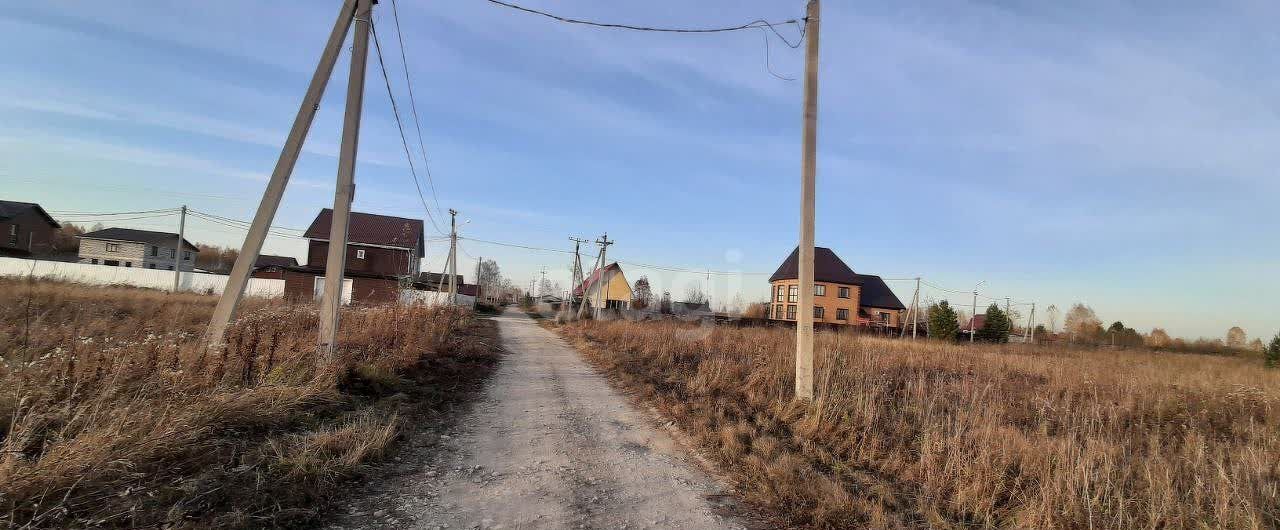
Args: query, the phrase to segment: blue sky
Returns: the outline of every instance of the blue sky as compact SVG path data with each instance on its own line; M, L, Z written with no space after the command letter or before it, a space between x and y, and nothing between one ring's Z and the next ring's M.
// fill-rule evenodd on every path
M1280 14L1272 2L1086 4L828 1L824 7L821 71L817 238L858 271L892 277L923 276L934 284L964 290L984 280L983 293L1061 307L1085 301L1107 322L1118 319L1144 332L1157 325L1181 336L1219 336L1236 323L1257 337L1276 333L1280 226L1274 211L1280 163L1280 39L1270 25ZM770 273L797 242L801 84L769 76L761 32L691 35L621 32L566 25L473 0L401 1L400 17L440 206L461 210L465 236L567 250L569 235L612 237L611 259L690 268ZM43 2L14 5L0 13L0 34L9 52L0 57L0 176L6 199L35 201L59 211L131 211L187 205L237 219L250 219L337 10L337 0L285 2ZM370 62L357 177L357 210L423 218L376 62ZM803 1L608 2L525 0L528 5L572 16L655 25L713 26L802 17ZM344 52L275 224L304 229L319 208L331 205L346 78ZM464 242L466 271L478 256L493 257L519 285L540 270L567 286L567 256ZM764 299L767 274L713 275L712 299ZM389 1L375 11L396 95L407 108ZM625 267L631 280L644 273L677 298L704 276ZM237 231L196 220L189 231L196 241L239 246ZM802 53L772 41L771 64L780 75L800 77ZM272 238L266 250L303 257L303 241ZM118 222L138 228L172 229L174 218ZM445 246L432 242L425 267L438 271ZM928 289L923 295L967 304L968 297ZM899 298L910 298L909 283L894 283Z

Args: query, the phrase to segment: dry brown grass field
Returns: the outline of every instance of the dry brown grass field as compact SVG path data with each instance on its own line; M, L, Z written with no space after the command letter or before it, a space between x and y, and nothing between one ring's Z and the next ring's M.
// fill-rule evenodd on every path
M579 322L558 327L617 383L673 420L708 452L748 501L783 524L820 528L1278 528L1280 519L1280 373L1263 369L1257 360L1144 352L1076 351L1017 345L979 345L902 341L823 332L817 337L818 398L810 406L793 402L794 334L782 329L710 329L669 322Z
M315 519L342 479L352 476L361 464L388 451L405 416L439 414L491 370L497 356L493 324L456 309L388 306L344 309L339 352L329 361L315 352L316 314L313 306L250 299L228 334L227 347L213 352L200 347L200 336L217 298L125 288L97 288L71 284L0 280L0 527L220 527L305 526Z

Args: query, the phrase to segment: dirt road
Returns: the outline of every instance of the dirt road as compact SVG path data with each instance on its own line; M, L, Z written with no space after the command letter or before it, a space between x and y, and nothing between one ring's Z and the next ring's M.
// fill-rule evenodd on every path
M508 311L497 318L507 354L476 405L448 432L432 434L429 427L409 441L410 449L400 454L391 477L368 486L328 528L610 528L743 528L743 522L733 517L721 485L697 469L683 448L647 414L634 408L564 342L520 312Z

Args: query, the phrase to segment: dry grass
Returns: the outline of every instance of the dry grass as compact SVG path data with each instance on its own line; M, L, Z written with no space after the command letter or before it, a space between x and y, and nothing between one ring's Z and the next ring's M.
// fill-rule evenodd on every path
M458 395L458 387L487 374L497 352L480 335L492 336L491 323L477 321L468 312L446 308L386 306L344 309L340 350L333 360L323 360L315 352L316 318L314 307L250 300L228 334L227 348L212 352L199 347L199 338L217 300L212 297L124 288L94 288L70 284L0 280L0 524L15 527L253 527L308 524L333 494L334 486L368 460L381 456L396 438L400 414L422 412L399 404L439 405Z
M707 329L672 323L577 322L559 329L578 343L597 366L671 418L715 455L747 499L789 524L821 528L902 527L971 528L1277 528L1280 521L1280 375L1246 360L1192 355L1053 350L1029 346L960 345L856 337L846 333L819 333L816 344L819 397L811 406L793 402L794 334L782 329Z

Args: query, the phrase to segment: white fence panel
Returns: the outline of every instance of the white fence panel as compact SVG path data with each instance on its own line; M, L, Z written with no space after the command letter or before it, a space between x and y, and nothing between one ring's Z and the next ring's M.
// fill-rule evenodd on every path
M430 306L439 305L448 305L450 301L449 293L445 292L428 291L404 289L399 292L400 303L405 304L411 304L418 303ZM469 307L473 307L475 302L475 297L467 295L457 294L457 305Z
M94 285L124 285L165 290L172 289L173 271L101 265L0 257L0 276L27 276ZM228 276L193 272L182 272L179 283L180 290L214 294L220 294L226 286ZM250 296L269 297L278 297L284 294L284 280L274 279L251 278L246 287L246 294Z

